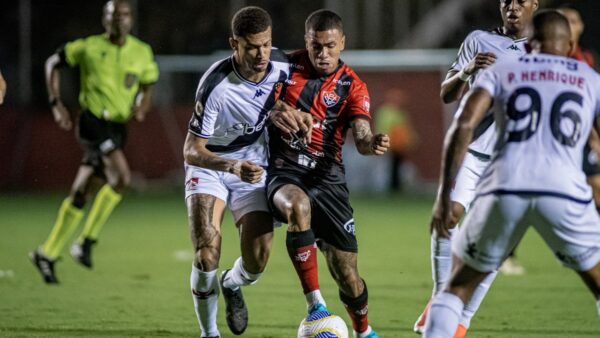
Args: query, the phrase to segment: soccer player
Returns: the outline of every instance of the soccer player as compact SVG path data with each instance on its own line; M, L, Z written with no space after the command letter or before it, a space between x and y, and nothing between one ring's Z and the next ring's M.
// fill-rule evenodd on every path
M240 287L256 283L265 268L270 254L273 235L273 221L266 199L265 185L268 148L265 131L270 110L280 108L276 102L289 73L289 64L271 61L272 25L269 13L258 7L250 6L241 9L233 16L231 25L232 35L229 40L233 55L212 65L201 78L196 94L195 110L190 122L184 149L186 173L185 194L192 241L195 252L190 279L192 295L202 337L220 337L216 321L219 290L219 283L226 303L226 318L228 326L235 335L244 333L248 323L248 313ZM218 278L217 273L220 258L221 240L220 228L226 206L230 209L240 234L241 254L231 269L226 269ZM308 119L298 121L305 132L310 130L310 115L304 114ZM287 124L284 118L279 123L288 127L290 131L299 132L298 123Z
M292 69L283 98L286 103L302 111L310 112L314 121L310 144L302 140L303 134L281 132L276 129L270 129L268 179L268 197L273 211L278 219L288 224L286 243L289 255L298 274L308 305L309 314L327 308L319 288L316 249L316 242L324 254L330 271L339 286L339 295L351 318L356 337L379 337L369 324L367 307L368 295L366 284L359 274L357 267L357 243L352 209L349 202L349 193L346 186L341 151L347 129L351 128L357 150L364 155L383 155L389 146L389 137L383 134L373 135L370 128L369 94L365 83L361 81L351 68L339 59L345 43L342 19L335 13L328 10L318 10L309 15L305 24L305 37L306 49L296 52L290 56Z
M441 98L446 103L456 101L473 83L482 70L493 64L497 59L516 58L526 53L525 47L527 28L533 14L538 7L538 0L500 0L499 8L503 23L502 27L489 31L476 30L469 34L461 46L457 59L448 71L446 78L441 87ZM448 238L440 237L438 233L432 231L431 244L432 276L434 281L432 295L439 292L450 277L452 267L451 241L457 224L468 209L475 196L475 187L483 171L489 165L496 134L491 110L477 129L455 181L455 186L451 194L453 222L454 226L450 229ZM460 338L465 336L472 317L480 305L496 274L492 273L477 291L465 309L455 337ZM425 324L429 303L414 325L414 332L421 333ZM437 220L433 219L431 227L435 229L433 223Z
M106 32L69 42L46 60L46 79L50 103L55 121L62 130L71 130L73 123L70 113L62 103L60 92L60 67L66 65L80 68L81 89L79 100L82 111L79 117L78 138L84 151L84 156L68 197L63 201L53 228L48 238L39 248L29 255L46 282L50 284L58 283L54 269L54 265L66 242L74 232L84 215L84 207L89 198L95 196L82 232L71 248L71 254L76 261L88 268L92 267L91 248L97 241L100 231L115 207L121 200L123 191L129 186L131 173L123 152L126 136L126 124L132 117L139 121L143 121L151 103L151 86L158 80L158 70L150 46L129 34L133 23L131 4L125 0L116 0L105 3L102 20Z
M533 18L534 33L531 43L534 53L515 60L504 59L484 72L475 83L471 92L462 103L460 113L447 133L442 161L442 168L440 197L434 208L435 226L440 236L448 236L447 228L452 226L450 191L454 177L477 126L485 116L487 110L493 106L500 135L492 162L486 169L477 189L477 198L466 217L453 246L455 262L454 273L443 291L437 294L432 302L424 335L426 338L451 337L458 325L461 312L477 286L486 276L497 268L532 225L563 264L577 271L596 299L600 313L600 220L591 199L591 190L581 169L583 149L592 127L600 130L600 76L584 63L567 58L571 49L569 26L567 20L556 11L542 11Z

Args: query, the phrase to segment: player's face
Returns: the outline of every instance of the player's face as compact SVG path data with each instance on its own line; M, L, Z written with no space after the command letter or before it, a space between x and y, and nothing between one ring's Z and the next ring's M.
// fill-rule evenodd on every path
M234 51L234 57L236 62L241 68L242 72L249 73L261 73L266 71L268 66L271 52L272 42L272 31L270 26L267 30L256 34L250 34L243 37L234 37L230 38L230 44Z
M124 2L108 2L105 8L104 15L104 23L106 31L111 35L116 36L124 36L128 35L131 31L133 21L130 4Z
M306 47L311 62L316 71L321 75L330 75L336 70L339 64L340 56L341 52L344 48L345 44L345 35L337 29L332 29L325 31L317 31L311 30L306 33L305 38Z
M571 37L574 42L578 42L581 35L584 29L584 25L580 15L578 11L568 8L560 9L559 12L564 15L567 19L569 23L571 31Z
M538 7L538 0L500 0L500 10L504 26L508 34L515 35L523 35L519 33L525 32L530 22L535 11Z

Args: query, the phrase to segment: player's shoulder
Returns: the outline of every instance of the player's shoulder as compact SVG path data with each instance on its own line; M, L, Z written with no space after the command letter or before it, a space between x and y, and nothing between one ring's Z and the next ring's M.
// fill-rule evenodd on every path
M360 87L358 86L366 87L366 83L362 80L355 70L349 65L345 63L343 63L342 67L342 71L343 73L340 78L341 81L344 78L351 80L354 87Z
M479 30L474 30L469 33L464 39L464 43L468 43L477 42L484 40L495 34L493 32L484 30L481 30L477 29Z

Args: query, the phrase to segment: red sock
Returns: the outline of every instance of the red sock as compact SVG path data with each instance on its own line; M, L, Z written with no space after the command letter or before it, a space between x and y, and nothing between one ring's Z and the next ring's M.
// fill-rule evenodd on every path
M316 252L315 238L311 229L306 231L298 232L288 232L286 242L287 250L301 282L303 288L304 294L314 291L319 289L318 274L318 269Z
M359 333L365 332L369 328L368 315L368 293L366 284L363 280L364 285L364 289L362 294L355 298L350 297L346 295L340 290L339 296L347 311L352 321L352 325L354 330Z

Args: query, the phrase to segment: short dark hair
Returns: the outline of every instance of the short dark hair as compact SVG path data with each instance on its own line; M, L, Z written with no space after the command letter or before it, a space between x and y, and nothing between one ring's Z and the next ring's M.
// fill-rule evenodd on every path
M232 35L242 37L247 35L260 33L265 31L272 26L272 21L270 15L262 8L255 6L248 6L241 9L235 13L232 19L231 25Z
M570 37L570 26L568 21L565 16L564 16L556 10L550 9L545 9L547 10L542 10L535 14L532 20L534 31L534 39L541 41L548 39L557 38L555 30L550 29L551 26L558 26L560 30L567 38Z
M341 17L336 13L330 10L324 9L320 9L310 14L306 20L305 25L305 32L309 32L311 30L316 31L326 31L332 29L336 29L343 33L343 25Z

